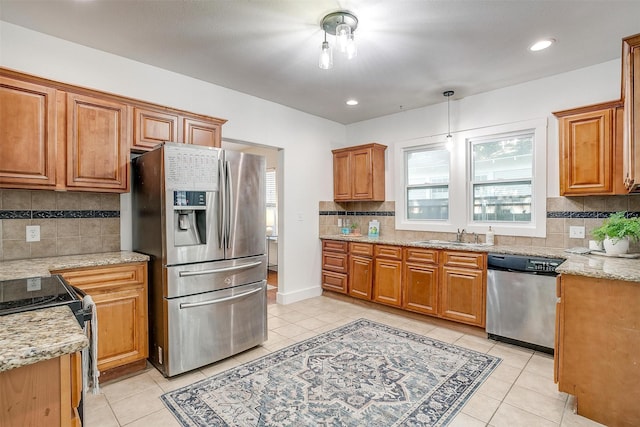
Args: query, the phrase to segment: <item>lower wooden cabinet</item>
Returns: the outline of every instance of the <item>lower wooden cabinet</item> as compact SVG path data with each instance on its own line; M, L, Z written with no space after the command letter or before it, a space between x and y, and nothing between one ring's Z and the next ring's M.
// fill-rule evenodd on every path
M555 377L559 391L575 395L577 413L605 425L628 427L640 425L640 406L637 401L640 394L640 354L638 350L640 343L640 323L638 313L640 305L640 286L633 282L562 274L557 280L557 294L559 301L556 310L556 322Z
M437 315L438 311L439 270L438 259L438 250L411 248L404 248L404 255L405 260L404 269L404 274L403 301L402 305L405 309L425 314L433 315Z
M482 253L476 253L452 251L443 251L443 264L442 271L440 313L441 317L481 327L485 327L486 295L486 255Z
M322 279L321 286L325 289L346 294L348 291L348 270L349 266L348 257L348 242L323 240L322 245Z
M92 297L96 305L98 321L98 368L101 372L100 380L104 381L145 367L148 354L147 263L131 263L120 265L58 271L70 284L82 290Z
M374 274L373 301L394 306L401 306L402 302L402 247L396 246L380 245L376 245L374 249Z
M374 270L373 263L373 244L353 242L349 246L349 279L348 292L351 296L362 299L370 300L372 295L373 275Z
M82 384L80 353L74 353L5 371L0 373L0 426L77 427L81 426L78 409L80 403Z

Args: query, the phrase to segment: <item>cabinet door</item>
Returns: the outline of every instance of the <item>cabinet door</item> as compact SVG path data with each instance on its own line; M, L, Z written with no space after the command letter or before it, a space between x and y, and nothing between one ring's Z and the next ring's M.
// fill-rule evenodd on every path
M349 275L349 283L348 292L351 296L363 299L370 300L371 298L373 271L373 260L370 258L359 256L350 256Z
M373 300L385 304L396 306L401 306L402 274L402 261L389 259L375 259L374 286L374 293Z
M441 290L441 317L461 322L479 326L484 326L485 321L484 304L484 276L483 271L444 266L442 269L443 276Z
M561 150L560 173L560 195L609 194L613 193L613 171L614 148L613 127L615 122L614 109L608 109L595 111L564 117L560 120L560 140Z
M348 275L344 273L338 273L330 271L322 270L322 280L321 284L322 288L333 291L346 294L348 291Z
M354 150L351 154L351 187L352 199L356 200L360 199L369 200L373 199L372 176L372 155L370 147L365 149Z
M333 168L334 190L334 200L352 200L351 187L351 170L350 153L343 151L333 154Z
M216 147L221 147L221 124L217 122L199 120L191 118L183 118L183 142L187 144L191 144L203 146Z
M55 89L8 78L0 77L0 143L2 147L0 158L0 186L7 188L53 188L56 183L56 93Z
M129 183L128 175L129 165L129 142L131 137L129 131L130 111L128 105L104 99L74 94L67 94L67 179L66 186L78 190L85 190L127 192Z
M166 112L156 111L150 109L134 108L134 138L132 148L142 150L149 150L163 142L180 142L178 139L178 127L179 119L178 115Z
M409 310L432 315L437 315L438 291L438 281L439 277L438 270L438 265L431 264L405 263L404 270L404 282L403 307Z
M625 185L629 191L635 192L640 191L640 34L623 39L622 74L622 93L624 101L624 165Z
M148 356L147 269L145 262L120 265L85 269L70 270L58 272L72 285L91 295L96 305L98 318L98 365L100 372L137 362L144 361Z

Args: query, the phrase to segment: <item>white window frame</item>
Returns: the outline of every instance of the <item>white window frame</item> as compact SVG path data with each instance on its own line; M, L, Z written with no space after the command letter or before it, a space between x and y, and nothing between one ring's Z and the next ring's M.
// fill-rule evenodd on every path
M394 152L396 174L399 179L395 180L396 210L395 219L396 229L403 230L442 232L454 232L463 228L469 233L485 234L489 226L499 235L534 237L546 237L547 157L547 119L543 118L481 128L453 133L451 154L449 192L449 221L410 220L406 219L406 176L404 154L406 150L413 150L425 145L444 143L446 135L439 135L395 143ZM472 209L473 199L471 180L470 146L471 141L497 135L522 132L534 131L532 195L532 218L530 223L514 223L473 221Z

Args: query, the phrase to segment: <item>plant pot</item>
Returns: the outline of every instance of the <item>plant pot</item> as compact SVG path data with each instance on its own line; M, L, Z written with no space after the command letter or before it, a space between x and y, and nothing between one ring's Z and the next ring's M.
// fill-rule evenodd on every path
M629 248L629 238L627 237L620 239L612 239L607 237L604 241L604 248L606 253L611 255L615 255L626 254Z

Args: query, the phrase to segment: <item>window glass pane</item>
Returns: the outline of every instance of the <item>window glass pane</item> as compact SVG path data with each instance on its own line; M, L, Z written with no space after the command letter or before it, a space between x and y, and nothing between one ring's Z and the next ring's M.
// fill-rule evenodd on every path
M413 185L449 183L449 152L445 149L424 149L419 151L413 151L407 152L407 185Z
M276 172L274 169L266 170L266 178L265 182L266 192L266 205L269 207L275 207L277 203L276 178Z
M474 143L472 144L473 172L473 181L477 182L481 181L512 180L532 177L533 160L533 134L527 134Z
M481 184L473 185L473 219L476 221L523 221L527 222L531 221L532 189L531 181L522 181L518 182Z
M409 188L407 191L407 218L418 220L447 220L449 216L449 197L448 186L445 185L441 186L421 187Z

